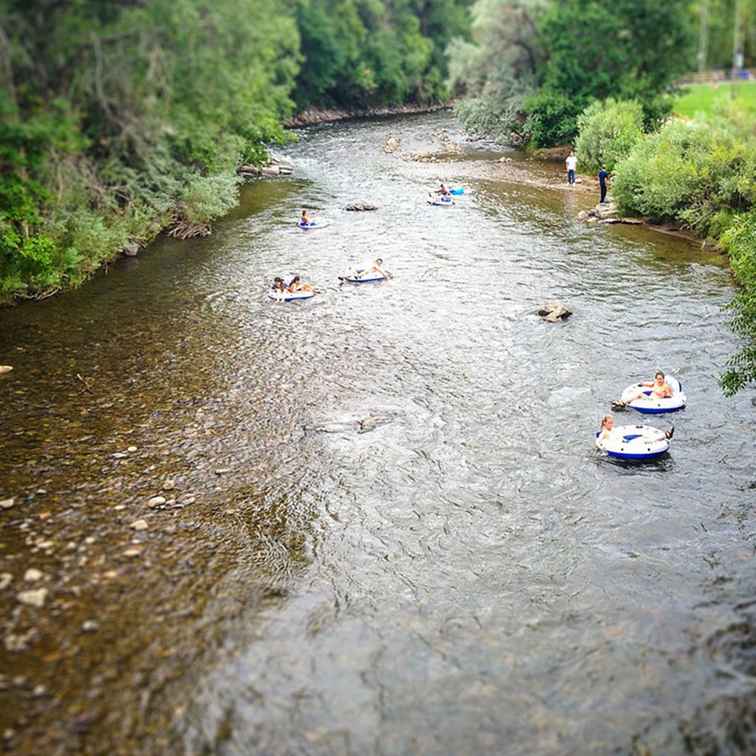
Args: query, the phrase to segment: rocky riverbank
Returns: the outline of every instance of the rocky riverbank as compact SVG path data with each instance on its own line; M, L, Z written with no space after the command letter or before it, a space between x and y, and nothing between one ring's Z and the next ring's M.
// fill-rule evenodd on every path
M310 108L290 118L285 124L287 129L300 128L348 120L392 116L423 114L452 109L452 102L431 104L410 104L399 106L362 109L320 108Z

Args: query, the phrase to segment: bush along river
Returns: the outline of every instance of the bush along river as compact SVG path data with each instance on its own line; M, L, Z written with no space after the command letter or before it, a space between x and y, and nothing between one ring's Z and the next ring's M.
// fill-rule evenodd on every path
M15 369L0 378L0 608L0 732L5 750L21 754L718 754L753 753L756 745L756 596L752 394L725 401L716 379L736 345L722 307L733 295L731 275L719 257L642 227L582 225L576 215L596 202L590 194L549 189L558 169L464 142L450 114L342 124L309 130L284 155L296 166L295 176L248 185L239 207L206 239L181 242L165 238L65 297L0 312L0 362ZM592 443L601 417L629 382L651 376L660 367L681 379L689 399L686 411L645 421L662 428L677 426L670 455L655 464L621 465L598 455ZM278 305L265 296L272 277L297 272L320 290L311 301ZM339 286L338 278L368 257L381 257L394 279L378 285ZM428 207L425 197L441 178L467 187L455 208ZM565 323L544 323L534 311L548 299L561 299L575 314ZM330 227L304 234L295 227L301 207L313 208ZM535 177L533 185L507 180L508 164ZM377 212L347 213L351 202L374 202Z

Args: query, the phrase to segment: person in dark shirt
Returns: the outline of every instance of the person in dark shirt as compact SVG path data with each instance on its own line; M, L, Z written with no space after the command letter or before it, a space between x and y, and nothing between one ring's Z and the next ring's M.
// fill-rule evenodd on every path
M598 177L600 185L600 202L601 204L605 203L607 194L607 181L609 174L605 167L602 165L598 174Z

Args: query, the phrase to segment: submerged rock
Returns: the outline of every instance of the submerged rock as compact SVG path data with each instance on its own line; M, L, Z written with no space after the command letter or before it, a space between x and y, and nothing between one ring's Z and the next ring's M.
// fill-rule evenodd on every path
M358 203L353 203L345 207L345 211L356 212L364 212L375 211L379 209L376 205L369 203L360 202Z
M384 144L384 153L391 154L395 152L400 148L401 144L401 140L397 137L392 135L387 138Z
M544 304L537 310L537 314L543 318L546 322L557 322L561 320L565 320L572 315L572 312L559 301L552 301Z

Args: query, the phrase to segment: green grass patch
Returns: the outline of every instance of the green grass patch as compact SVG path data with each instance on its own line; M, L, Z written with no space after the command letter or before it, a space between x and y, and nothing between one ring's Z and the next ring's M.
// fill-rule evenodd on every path
M713 113L721 106L736 100L741 106L756 116L756 82L737 82L735 83L713 84L694 84L686 87L683 94L674 103L673 110L676 115L691 118L697 115L708 115Z

